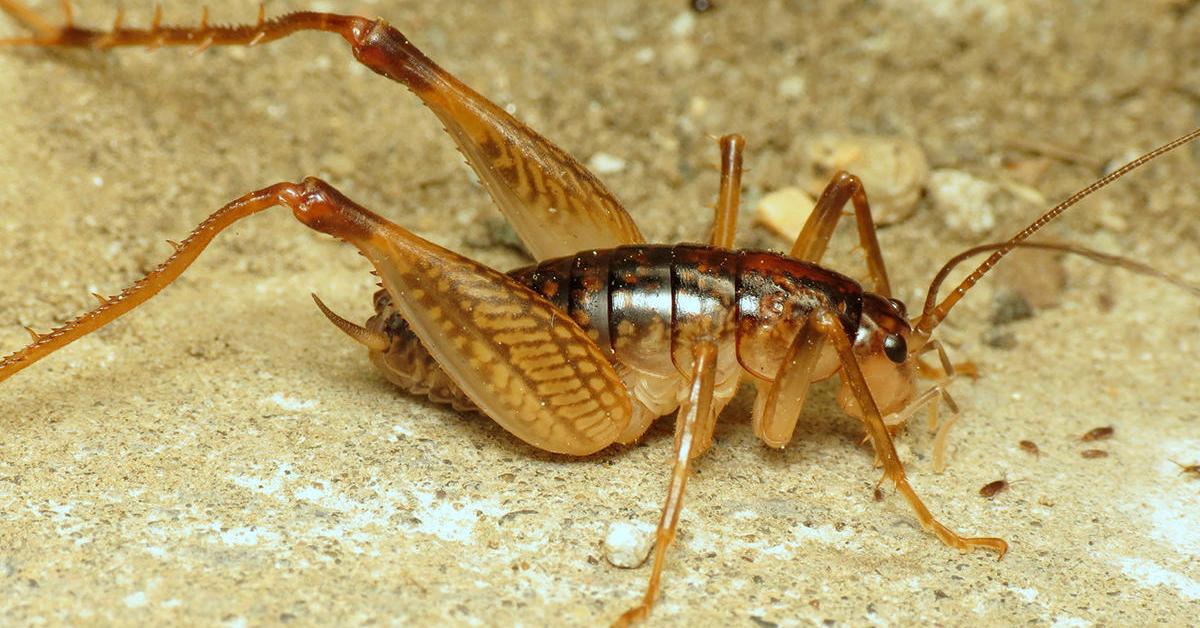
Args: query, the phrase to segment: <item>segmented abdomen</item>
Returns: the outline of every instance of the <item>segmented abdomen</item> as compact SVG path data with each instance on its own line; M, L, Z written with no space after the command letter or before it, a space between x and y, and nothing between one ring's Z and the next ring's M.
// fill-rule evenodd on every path
M772 380L797 329L815 308L828 308L838 313L849 335L855 333L861 313L862 289L856 282L835 272L776 253L686 245L636 245L582 252L573 256L552 259L508 273L538 293L577 323L618 368L635 396L657 414L673 410L675 393L691 374L692 348L703 341L718 345L718 381L730 381L741 368L762 379ZM376 296L376 312L367 326L387 332L392 339L392 349L375 359L391 380L409 391L466 408L474 405L436 365L381 290Z
M772 252L748 250L726 250L706 245L637 245L580 253L571 257L548 260L537 265L512 271L510 275L538 292L582 326L617 365L666 376L673 366L682 376L690 373L692 347L698 342L712 342L749 371L765 379L773 379L779 359L802 322L817 308L829 308L837 312L850 335L856 330L861 312L862 288L852 279L821 267Z
M376 314L367 321L367 328L385 333L390 341L390 348L384 352L370 351L371 360L385 375L389 380L405 391L428 398L438 403L445 403L460 411L468 411L478 409L470 399L446 373L422 344L407 323L393 306L391 298L385 290L379 290L374 297Z

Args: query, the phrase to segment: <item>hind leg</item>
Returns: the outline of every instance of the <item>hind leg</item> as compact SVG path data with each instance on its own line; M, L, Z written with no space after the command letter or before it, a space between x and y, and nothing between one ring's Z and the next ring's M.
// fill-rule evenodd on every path
M63 26L54 27L17 0L0 0L0 8L34 32L30 37L0 40L0 45L105 49L129 46L189 46L200 52L212 46L253 46L279 40L301 31L317 31L337 34L348 42L356 59L375 72L404 85L435 113L487 190L532 255L538 259L570 255L583 250L607 248L644 241L635 222L603 183L568 153L527 126L432 61L397 30L384 21L323 12L301 11L267 19L261 5L255 24L209 25L206 10L197 27L164 26L158 10L148 28L125 27L120 10L109 31L75 27L67 11Z
M281 200L303 224L353 245L372 262L383 284L409 326L444 371L483 413L523 440L543 450L576 455L590 454L614 442L631 420L631 396L603 352L577 323L535 292L502 273L429 242L363 208L320 179L310 178L286 191Z
M219 233L241 219L279 204L291 208L294 216L305 225L353 244L372 261L384 284L425 347L478 408L520 439L547 451L578 455L592 453L612 443L628 424L631 412L629 394L606 357L572 318L565 316L545 299L504 274L435 245L357 205L325 182L310 177L299 184L281 183L250 193L224 207L200 224L163 263L115 297L100 297L100 306L45 334L35 333L29 346L0 360L0 381L136 308L178 278Z

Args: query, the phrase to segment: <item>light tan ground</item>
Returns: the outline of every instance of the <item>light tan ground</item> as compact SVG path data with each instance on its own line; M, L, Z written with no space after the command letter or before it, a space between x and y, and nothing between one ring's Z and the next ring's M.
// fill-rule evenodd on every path
M0 616L10 623L356 623L593 624L609 621L641 595L648 568L625 572L603 562L601 540L611 520L656 521L666 479L671 424L665 420L641 445L578 461L537 453L479 416L462 416L394 391L309 302L311 290L354 319L367 315L372 286L360 257L277 212L225 233L185 278L142 310L0 385ZM966 415L953 437L951 469L936 476L925 429L909 429L899 446L917 489L946 523L963 532L1001 535L1013 544L1005 560L951 552L918 528L901 498L872 502L873 471L856 424L835 409L830 386L819 387L790 448L771 452L752 439L747 394L723 415L716 446L694 475L654 624L934 623L1185 624L1200 608L1200 482L1182 477L1170 460L1200 462L1199 302L1156 282L1072 259L1062 305L995 330L989 322L997 283L988 279L941 331L957 359L977 362L984 377L953 386ZM1038 165L1033 143L1079 155L1050 161L1028 184L1053 201L1094 178L1106 162L1167 140L1200 122L1200 10L1189 2L1110 3L1101 8L1052 2L806 2L719 2L716 12L691 17L685 2L501 3L323 2L317 7L386 16L444 65L585 160L601 151L625 160L624 170L604 176L653 240L700 239L716 187L712 135L739 130L749 138L747 199L809 179L804 147L821 132L861 132L915 139L936 168L958 168L992 179ZM268 183L315 173L419 233L504 269L525 261L495 237L498 216L432 118L408 93L358 66L333 36L307 35L254 50L83 53L0 50L0 343L5 352L26 342L22 324L44 329L89 307L90 291L114 292L166 255L167 245L225 201ZM1200 151L1191 148L1106 191L1065 219L1054 236L1124 253L1197 280ZM911 219L880 234L896 283L912 306L941 260L974 241L949 233L927 200ZM1107 423L1117 427L1106 459L1082 460L1078 434ZM253 8L213 1L214 21L253 19ZM741 243L785 247L743 217ZM1006 476L1015 486L990 502L978 496L979 486ZM102 24L112 12L93 3L80 9L82 21ZM991 232L1008 233L1037 212L1027 207ZM851 273L862 266L846 245L832 259ZM198 16L168 2L169 20L194 22ZM1007 333L1016 347L1000 350L983 341ZM133 2L128 20L147 20L150 6ZM1040 444L1040 459L1018 450L1021 438ZM272 13L305 6L271 2Z

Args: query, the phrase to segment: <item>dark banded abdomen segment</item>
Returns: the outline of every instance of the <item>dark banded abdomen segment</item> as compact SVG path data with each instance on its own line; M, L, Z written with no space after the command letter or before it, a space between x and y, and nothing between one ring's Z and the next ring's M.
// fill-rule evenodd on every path
M786 350L809 314L825 307L836 313L851 336L858 329L862 306L862 288L857 282L835 271L774 252L749 250L734 251L703 245L681 244L677 245L631 245L545 261L539 265L514 271L511 276L538 292L571 316L616 364L666 378L674 368L682 377L691 372L691 349L703 340L717 342L720 369L734 361L761 379L773 379Z
M568 258L558 258L511 272L513 277L538 292L572 317L614 362L638 371L667 377L675 369L683 376L691 372L691 347L700 340L732 341L736 284L739 253L706 245L631 245L608 250L587 251Z
M740 253L701 245L678 245L673 248L672 273L673 317L671 344L671 357L680 374L692 373L693 348L704 342L715 342L718 349L717 363L719 372L724 372L736 364L735 348L737 275L740 264Z
M799 331L814 311L826 309L832 311L839 317L852 340L859 326L862 308L862 287L850 278L812 263L800 261L780 254L762 251L739 251L736 318L737 357L743 369L764 380L774 380L786 352Z
M448 404L458 411L478 410L475 404L449 377L415 335L406 322L395 309L386 291L381 290L374 296L377 314L369 319L366 326L370 329L384 332L391 341L389 349L384 352L371 351L370 356L372 361L392 383L409 393L426 397L435 402Z
M541 295L557 308L571 317L606 356L615 363L610 335L609 270L614 248L581 252L575 256L551 259L536 265L510 271L509 275Z
M664 375L674 369L671 359L671 335L674 321L673 312L672 272L674 248L665 246L628 246L613 250L608 273L609 335L615 358L622 365L642 372Z

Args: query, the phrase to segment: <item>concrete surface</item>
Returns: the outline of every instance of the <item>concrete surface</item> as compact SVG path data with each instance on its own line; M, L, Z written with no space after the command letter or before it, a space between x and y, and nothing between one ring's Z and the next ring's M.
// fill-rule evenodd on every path
M280 210L254 218L221 237L186 276L148 306L0 385L0 621L15 624L596 624L610 621L640 597L648 571L609 567L600 545L612 520L656 521L667 477L671 425L664 419L639 445L576 461L535 452L480 416L464 416L399 393L311 306L310 290L353 319L368 315L372 282L354 251L303 229ZM715 448L697 466L652 625L935 624L1188 624L1200 610L1200 485L1170 462L1200 462L1200 401L1194 364L1200 353L1200 301L1160 282L1079 260L1064 261L1064 280L1027 299L1060 302L1023 320L994 324L1000 288L1055 271L1013 261L1014 272L986 280L938 331L956 359L976 362L983 377L952 385L965 416L952 436L950 469L934 475L928 431L915 423L898 445L915 486L945 523L964 533L998 535L1013 545L1006 559L954 553L918 528L901 498L872 501L873 469L855 423L836 410L830 385L818 386L791 447L771 452L752 439L746 393L722 415ZM896 284L913 308L939 263L963 247L1016 230L1048 205L1098 176L1105 164L1166 141L1200 123L1200 12L1194 3L920 2L719 2L715 11L694 17L685 3L321 2L312 7L388 17L436 60L586 161L598 155L616 171L603 175L654 241L703 238L717 182L712 135L739 130L750 140L741 244L784 248L788 243L751 224L749 208L765 192L810 182L809 142L825 133L881 135L916 142L934 169L956 169L990 181L1019 181L1025 200L974 237L949 228L925 195L913 216L879 234ZM6 352L27 342L23 324L44 330L90 306L90 291L114 292L167 255L167 245L228 199L273 182L315 173L423 235L503 269L525 262L433 118L404 90L355 65L343 42L311 33L254 50L77 52L0 51L0 345ZM1129 255L1197 281L1200 150L1192 148L1159 162L1077 208L1051 236ZM211 2L213 21L252 20L255 11L243 3ZM860 274L847 227L830 265ZM106 24L112 10L94 2L77 8L81 22ZM1087 429L1112 424L1116 437L1091 445L1076 440ZM168 2L168 21L196 22L188 3ZM977 489L1001 477L1013 487L989 501ZM150 3L127 3L129 22L149 20ZM1024 438L1040 445L1036 458L1017 447ZM271 2L272 14L306 4ZM1083 460L1092 445L1110 456Z

